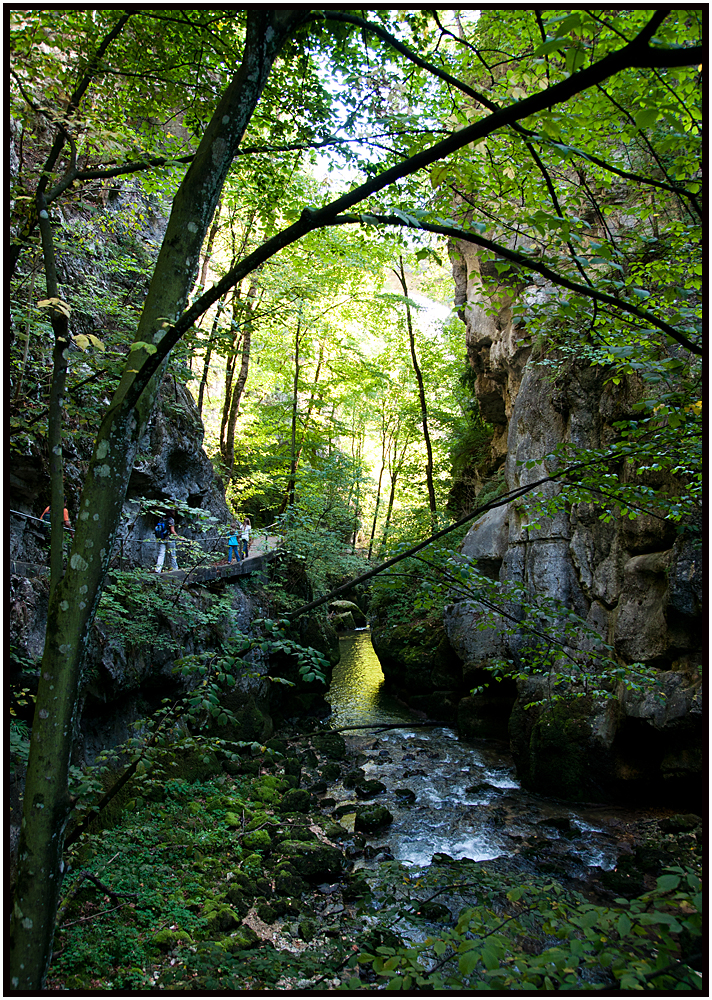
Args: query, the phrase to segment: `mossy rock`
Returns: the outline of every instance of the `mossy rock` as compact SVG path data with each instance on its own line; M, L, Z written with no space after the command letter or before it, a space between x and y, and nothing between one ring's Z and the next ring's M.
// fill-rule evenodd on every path
M441 622L425 621L402 623L391 626L386 622L379 621L371 626L372 642L387 681L397 688L412 694L431 695L435 688L434 677L438 678L438 686L456 689L462 682L462 663L450 644Z
M274 905L263 898L255 900L255 910L260 920L267 924L272 924L277 920L279 915Z
M240 828L242 825L242 817L236 813L231 811L227 811L225 815L225 822L227 826L234 828Z
M284 789L284 783L283 779L276 775L267 775L267 774L260 777L257 784L278 790L279 791Z
M357 798L362 799L369 799L374 797L387 791L386 786L381 782L377 780L365 780L354 787Z
M344 860L340 851L336 848L318 842L286 841L279 845L279 850L283 857L287 858L298 874L308 881L321 881L339 876L343 869Z
M269 822L269 815L265 812L260 810L254 812L249 820L246 824L246 830L250 832L260 827Z
M216 942L228 952L235 952L250 949L256 947L260 944L260 939L256 933L248 926L241 925L238 930L228 937L223 938Z
M250 795L253 801L258 801L267 804L275 804L279 799L279 793L276 788L265 785L258 785L252 789Z
M693 830L702 825L702 818L696 814L677 814L661 820L658 825L661 831L665 833L671 833L688 832Z
M246 833L242 839L244 847L252 851L260 851L268 853L272 850L272 840L269 834L266 830L262 829Z
M245 871L250 873L251 876L257 879L261 876L263 864L263 858L257 853L250 853L244 858L242 863Z
M341 767L336 762L329 762L320 769L320 776L326 781L335 781L341 776Z
M309 890L309 884L300 876L283 869L277 871L274 876L275 893L291 898L298 897Z
M318 758L312 749L309 748L303 752L300 759L302 766L309 768L315 768L318 764Z
M245 917L251 908L254 896L254 892L248 893L244 892L240 887L231 885L225 894L225 898L235 910L241 918Z
M413 804L416 800L416 795L414 791L408 788L399 788L394 790L395 797L399 803L406 804Z
M203 917L205 920L208 931L212 934L221 931L223 932L232 930L240 925L240 917L229 904L219 901L210 901L206 905L203 911Z
M365 772L363 768L360 768L349 771L344 777L343 782L344 788L355 788L357 784L362 783L365 779Z
M304 822L298 823L285 823L279 830L277 838L283 841L290 840L306 842L316 840L317 836Z
M285 792L281 799L280 808L282 812L294 812L307 813L311 805L311 794L306 790L297 788L293 788Z
M175 930L166 928L157 932L153 938L153 945L163 951L169 951L181 944L193 944L193 939L189 933L180 927Z
M585 698L572 703L558 704L551 710L542 710L537 717L528 716L518 701L510 718L509 729L513 747L516 753L518 771L525 787L540 794L577 800L587 799L598 788L605 786L606 752L593 737L588 718L592 708L591 699Z
M283 756L287 754L288 750L287 742L277 737L273 737L264 744L267 748L275 751Z
M248 877L244 872L235 872L229 886L232 888L236 887L245 893L250 893L254 896L257 892L256 883L256 879Z
M340 840L348 838L351 836L350 832L344 827L341 824L333 822L326 822L323 826L323 830L326 837L330 840Z
M332 814L337 820L348 814L353 813L359 808L358 803L343 803L335 808Z
M297 779L297 787L299 784L301 779L302 767L300 761L295 757L285 759L283 766L285 776L293 777Z
M354 623L355 627L364 627L368 624L366 616L354 602L343 600L338 600L328 603L329 610L333 612L334 616L333 621L346 615L350 615Z
M343 760L346 756L346 746L344 738L340 734L333 732L323 732L317 734L312 737L312 743L316 750L334 760Z
M350 631L356 629L356 624L354 618L350 612L343 612L338 614L334 614L331 620L333 627L338 631Z
M361 805L356 808L355 831L370 834L377 832L389 825L393 822L394 817L386 807L379 805Z
M307 918L299 922L298 928L300 937L306 942L312 941L316 935L318 928L316 923L313 919Z

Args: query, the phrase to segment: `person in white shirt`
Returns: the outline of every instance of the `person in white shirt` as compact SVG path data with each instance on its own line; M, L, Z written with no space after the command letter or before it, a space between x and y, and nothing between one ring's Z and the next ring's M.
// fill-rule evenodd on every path
M242 526L241 535L240 539L242 548L242 559L247 558L249 552L251 531L251 523L248 517L245 517Z

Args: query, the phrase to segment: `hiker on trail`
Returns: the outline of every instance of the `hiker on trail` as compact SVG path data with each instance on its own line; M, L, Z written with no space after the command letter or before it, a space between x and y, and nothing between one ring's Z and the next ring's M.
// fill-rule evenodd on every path
M238 526L234 522L231 526L231 533L228 539L229 550L228 551L228 566L232 563L234 554L236 564L240 562L239 544L238 535Z
M176 556L176 544L174 536L178 535L175 530L175 521L173 517L166 515L156 524L154 529L158 550L155 572L160 574L163 566L167 548L169 553L171 561L171 570L178 570L178 566Z
M47 539L49 539L50 530L49 529L51 519L50 514L50 506L48 505L43 512L40 519L47 524L46 535ZM74 531L71 525L67 509L63 508L63 518L64 528L70 532L70 537L74 538Z
M250 537L252 529L249 517L246 516L242 524L241 539L242 555L242 559L246 559L248 556L250 544Z

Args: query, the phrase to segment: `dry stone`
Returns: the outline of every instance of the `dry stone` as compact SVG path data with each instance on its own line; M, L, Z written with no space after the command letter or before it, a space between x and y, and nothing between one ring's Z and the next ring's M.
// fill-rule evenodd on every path
M592 503L583 503L545 519L527 511L528 499L487 512L473 524L462 545L461 554L494 580L522 583L531 595L554 597L576 612L611 645L623 665L641 662L657 669L666 700L621 688L616 699L587 701L585 713L579 704L574 720L559 716L548 726L543 708L524 713L521 705L543 696L535 678L519 682L519 696L509 734L528 785L556 793L557 772L564 776L559 792L573 795L577 781L587 782L591 795L622 794L623 787L651 787L674 773L688 790L698 781L702 731L699 719L699 676L702 630L701 553L686 536L678 537L674 525L648 515L604 523ZM631 415L643 388L632 378L613 386L602 369L553 350L534 353L525 322L512 316L512 302L545 308L552 289L539 279L522 289L516 276L504 277L494 311L482 297L480 279L484 266L472 245L455 244L451 251L457 303L466 328L467 351L482 416L495 427L490 460L503 460L507 490L515 490L548 474L542 463L527 469L527 463L541 459L563 441L587 448L605 448L615 437L614 423ZM475 603L462 600L446 608L444 619L450 643L464 664L464 677L473 679L493 658L521 653L524 640L505 636L503 621L487 627L483 610ZM471 733L482 731L491 708L473 698L462 704L460 716ZM541 497L554 496L561 487L551 482L540 490ZM634 471L625 465L619 473L623 482L634 482ZM615 208L610 223L618 228L626 222ZM674 484L651 478L650 485L674 488Z

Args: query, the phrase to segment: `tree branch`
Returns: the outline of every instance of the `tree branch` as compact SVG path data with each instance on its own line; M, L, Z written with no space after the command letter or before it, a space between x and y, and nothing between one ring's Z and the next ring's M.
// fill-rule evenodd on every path
M652 57L646 47L635 39L629 45L608 55L598 62L573 74L565 80L503 109L452 134L448 137L385 171L320 209L305 209L299 221L273 237L227 272L223 279L202 295L158 340L156 353L147 356L141 348L135 352L137 377L126 391L122 404L129 408L135 404L153 375L181 337L212 304L234 285L262 263L315 229L335 224L336 218L355 205L399 180L431 165L470 143L486 137L499 129L563 102L626 68L648 65ZM701 353L700 349L660 320L590 289L571 283L568 287L631 311L659 327L695 353ZM659 65L687 65L702 59L703 47L694 47L682 50L654 50Z
M599 291L591 286L582 285L554 271L546 265L531 259L515 251L468 231L456 227L432 224L421 220L415 220L411 223L397 216L382 216L369 213L368 217L386 225L395 225L403 228L418 229L473 243L493 252L498 256L538 273L555 283L585 297L613 306L617 309L630 313L654 326L692 353L702 355L703 351L697 342L692 341L669 324L653 314L623 300ZM341 216L333 221L332 225L356 223L364 220L361 216Z

